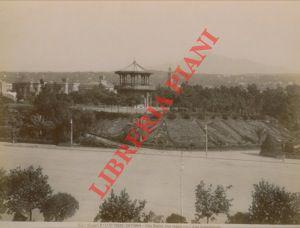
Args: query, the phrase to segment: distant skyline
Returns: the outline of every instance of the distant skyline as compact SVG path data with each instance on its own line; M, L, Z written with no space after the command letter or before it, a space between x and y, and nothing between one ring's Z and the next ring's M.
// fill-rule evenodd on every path
M0 44L0 71L114 71L122 68L136 59L142 66L151 67L177 64L186 55L189 48L205 27L213 34L219 36L220 40L214 49L210 61L204 70L209 72L213 69L214 73L233 73L245 71L264 71L255 73L277 72L300 73L300 30L299 26L300 16L300 2L262 2L258 1L252 2L237 1L229 2L218 1L208 2L173 2L169 1L161 2L134 1L122 2L93 1L89 2L70 1L60 2L34 2L22 1L9 2L1 1L0 6L0 25L1 29Z

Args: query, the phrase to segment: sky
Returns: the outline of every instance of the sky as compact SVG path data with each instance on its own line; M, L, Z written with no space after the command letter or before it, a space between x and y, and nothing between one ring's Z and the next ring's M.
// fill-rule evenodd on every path
M176 63L184 57L204 28L220 38L218 43L213 50L213 54L236 59L245 59L272 66L282 67L293 73L300 73L300 30L299 26L300 18L300 2L251 2L225 1L174 2L170 1L158 2L143 1L109 2L52 1L34 2L26 2L18 1L10 2L0 1L0 71L110 71L123 68L135 59L143 66L155 66L167 63Z

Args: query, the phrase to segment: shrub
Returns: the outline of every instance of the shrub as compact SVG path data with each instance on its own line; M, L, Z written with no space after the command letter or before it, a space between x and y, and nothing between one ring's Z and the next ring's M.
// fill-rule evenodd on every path
M166 218L166 223L187 223L186 218L183 216L173 213L171 215Z
M250 224L251 222L250 218L250 214L248 213L237 212L237 213L231 216L229 214L228 219L226 222L226 223L233 224Z

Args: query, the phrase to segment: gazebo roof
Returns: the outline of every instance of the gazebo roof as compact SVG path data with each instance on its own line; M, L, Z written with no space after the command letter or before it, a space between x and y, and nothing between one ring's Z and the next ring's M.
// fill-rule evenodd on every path
M122 69L115 72L115 73L119 74L117 73L139 73L152 74L150 73L152 72L148 71L134 60L131 64Z

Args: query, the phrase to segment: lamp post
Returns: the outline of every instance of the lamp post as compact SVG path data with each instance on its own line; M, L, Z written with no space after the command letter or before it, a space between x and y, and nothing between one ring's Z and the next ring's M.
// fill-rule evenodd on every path
M73 120L71 117L70 122L70 144L72 147L73 143Z
M208 132L207 123L205 126L205 138L206 140L205 143L206 141L205 146L206 160L207 159L208 145Z

